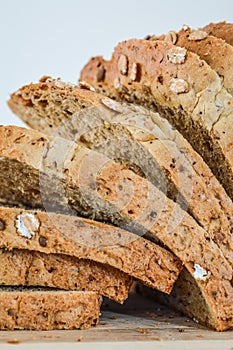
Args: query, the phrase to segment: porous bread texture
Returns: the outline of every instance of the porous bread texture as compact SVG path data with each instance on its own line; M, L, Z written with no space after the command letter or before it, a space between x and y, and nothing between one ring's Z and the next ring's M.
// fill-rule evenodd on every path
M231 136L233 132L233 125L231 121L233 110L233 98L223 86L223 82L216 72L209 67L206 62L200 59L197 55L186 50L164 41L153 41L132 39L118 44L110 61L106 61L101 57L92 58L83 69L81 73L81 79L92 85L97 91L115 99L128 101L143 105L161 113L165 117L188 139L194 148L204 159L225 188L230 197L233 198L233 149L231 141ZM127 73L123 75L118 64L122 56L126 56L127 66ZM101 66L106 70L102 82L97 81L96 76ZM137 79L131 79L130 73L134 64L137 64Z
M92 291L109 298L117 302L122 303L127 299L130 288L132 284L132 279L126 274L110 266L83 259L78 259L71 256L55 254L47 254L35 251L15 249L9 250L2 248L0 251L0 284L8 286L44 286L68 290Z
M70 291L56 290L48 290L28 288L6 287L1 287L0 292L0 330L7 330L23 329L38 330L69 329L86 329L97 324L99 319L100 311L101 297L97 294L93 292Z
M180 275L175 284L171 293L168 297L163 293L158 292L140 284L136 284L136 291L141 294L147 297L151 298L176 310L181 312L185 315L191 318L195 321L212 328L216 321L213 316L213 312L206 301L205 297L202 292L195 280L187 270L183 269ZM221 331L223 327L220 329L217 325L217 330ZM212 293L214 296L215 292L213 289ZM197 313L199 316L197 320ZM214 287L217 288L217 285Z
M233 45L233 24L231 23L227 23L226 21L222 21L222 22L215 23L211 23L205 26L202 30L206 31L208 34L222 39L226 41L228 44Z
M53 135L57 134L79 142L89 148L105 154L112 159L116 159L138 174L144 176L156 186L162 187L163 178L167 180L164 187L165 193L189 212L210 235L213 240L222 250L229 263L233 264L233 240L232 236L233 224L233 203L226 193L209 168L178 131L173 128L166 119L140 106L117 102L107 98L103 95L68 85L60 81L49 78L37 84L31 84L20 89L16 94L12 94L9 104L13 111L31 127L44 132L48 135ZM159 168L164 177L158 176Z
M166 293L170 292L174 283L177 278L182 266L178 259L172 254L163 248L142 238L112 226L107 225L89 220L65 215L36 211L32 211L15 208L6 208L0 207L0 223L2 223L2 228L0 238L0 247L8 249L22 249L41 252L47 254L62 254L71 256L80 259L88 259L114 267L142 281L152 287L160 289ZM32 224L35 222L39 223L36 227ZM131 285L128 280L128 287ZM21 225L17 224L20 220Z
M60 164L60 159L56 157L57 164L52 167L52 157L48 159L48 154L52 149L52 155L59 155L54 142L50 148L52 140L37 131L14 127L0 127L1 146L0 153L0 166L9 165L4 167L4 178L8 179L10 174L19 175L23 168L25 174L31 173L30 179L34 181L33 185L19 178L7 187L3 185L1 197L9 201L14 191L16 201L30 203L31 197L26 195L31 193L32 188L37 190L36 202L38 206L42 204L39 192L40 187L38 181L39 171L47 172L46 183L48 189L52 187L51 179L59 176L68 194L65 198L70 199L69 203L73 209L85 214L93 215L100 220L106 219L115 224L130 223L133 218L133 230L143 227L145 232L150 227L147 237L158 239L176 254L191 274L195 274L195 265L198 264L206 273L206 277L196 280L212 312L214 321L211 327L224 329L232 327L233 320L232 293L231 281L232 277L232 270L221 251L202 228L186 213L177 205L144 179L131 172L115 162L104 159L104 166L98 172L96 187L93 186L93 177L89 178L84 171L84 179L81 179L80 167L84 165L87 170L90 165L94 166L90 169L96 169L96 162L100 155L77 145L67 154L62 146L65 157L65 163ZM119 189L121 194L119 198L124 200L124 190L128 184L133 185L134 192L131 198L113 214L103 204L102 197L109 204L116 203ZM46 168L41 166L41 157L45 153L46 164L51 166ZM217 294L213 296L210 291L218 284ZM87 157L91 154L90 163L86 163ZM59 203L57 199L53 197L53 203ZM180 270L173 266L177 275ZM148 254L148 250L146 245L145 258ZM30 243L36 243L36 241L30 239ZM86 200L84 207L81 200ZM63 240L61 247L66 247ZM87 187L90 180L91 186ZM22 240L26 239L18 236ZM174 259L171 255L173 262L174 266ZM164 264L168 261L164 259Z
M222 80L223 85L226 89L232 96L233 92L233 72L232 68L233 62L233 47L225 42L224 40L207 34L207 33L201 30L193 30L188 27L177 32L172 32L176 37L175 45L180 47L184 47L188 50L198 55L202 59L207 62L210 67L218 73ZM170 41L171 39L168 32L168 35L163 36L165 41Z

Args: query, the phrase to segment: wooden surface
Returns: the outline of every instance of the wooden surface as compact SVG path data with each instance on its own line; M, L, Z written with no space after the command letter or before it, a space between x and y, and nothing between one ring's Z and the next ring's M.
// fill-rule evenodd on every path
M127 302L122 306L113 302L105 301L102 310L102 315L100 320L100 324L96 327L85 331L49 331L45 332L29 331L13 331L15 332L4 331L0 332L0 349L41 349L43 341L43 350L47 348L65 349L69 350L74 349L110 349L141 349L165 349L169 350L184 349L190 350L195 349L210 349L229 350L233 349L233 331L224 332L220 333L209 330L178 314L154 302L139 296L131 295Z

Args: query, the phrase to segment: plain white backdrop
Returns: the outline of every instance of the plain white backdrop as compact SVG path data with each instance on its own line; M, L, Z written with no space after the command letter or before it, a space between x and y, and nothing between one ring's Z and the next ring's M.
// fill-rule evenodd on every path
M178 30L183 24L187 24L194 28L202 26L212 21L217 22L223 20L233 22L233 0L217 0L207 1L195 0L191 1L185 0L161 0L157 1L149 0L118 0L113 1L101 0L94 1L56 0L0 0L0 124L12 124L23 125L9 110L6 103L10 93L16 90L22 85L37 81L43 75L51 75L73 83L77 82L80 70L90 57L101 54L109 58L114 47L119 41L134 37L142 38L146 35L154 33L158 34L165 33L172 29Z

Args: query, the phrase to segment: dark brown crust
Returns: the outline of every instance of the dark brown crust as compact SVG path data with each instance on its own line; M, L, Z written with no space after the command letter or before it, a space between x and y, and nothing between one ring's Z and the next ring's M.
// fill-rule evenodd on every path
M45 286L67 290L92 291L105 296L118 302L123 303L127 299L129 290L133 280L127 275L118 270L106 265L87 260L75 258L71 256L54 254L47 254L34 251L14 249L10 251L4 249L0 249L0 284L8 286Z
M209 34L222 39L226 41L228 44L233 45L233 25L232 23L228 23L225 21L221 22L215 23L211 23L204 27L202 29L205 31Z
M40 330L65 329L86 329L97 324L99 319L101 299L96 293L92 292L62 291L46 290L48 291L30 289L4 288L2 286L0 294L0 329L5 330L23 329Z

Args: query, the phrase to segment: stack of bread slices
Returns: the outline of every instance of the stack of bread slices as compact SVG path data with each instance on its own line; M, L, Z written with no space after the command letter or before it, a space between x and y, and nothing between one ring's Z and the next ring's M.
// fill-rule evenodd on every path
M233 263L233 83L231 66L233 62L233 25L224 22L209 25L203 29L192 30L186 25L178 32L173 31L161 36L150 35L145 39L131 39L117 45L109 62L99 56L91 59L81 72L79 84L75 85L45 76L38 83L25 86L11 95L8 105L31 129L9 126L0 126L0 201L0 285L24 287L5 288L0 295L0 328L24 328L41 329L64 328L86 328L98 322L101 294L122 304L127 297L133 281L139 281L139 290L176 308L197 321L216 330L233 329L233 285L232 281Z

